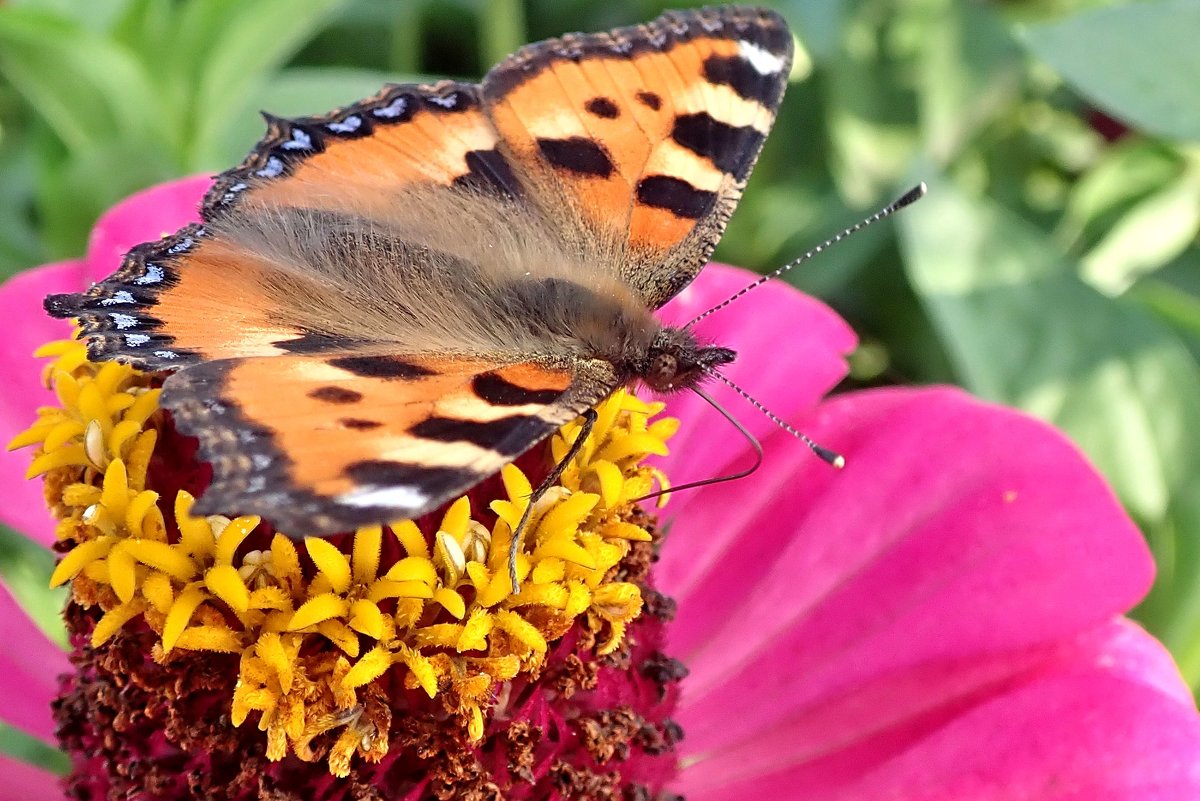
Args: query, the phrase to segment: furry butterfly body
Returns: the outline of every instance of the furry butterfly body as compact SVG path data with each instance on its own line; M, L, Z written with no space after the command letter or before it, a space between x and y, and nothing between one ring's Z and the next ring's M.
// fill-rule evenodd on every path
M202 207L202 223L132 250L117 273L84 293L47 298L50 314L78 319L93 358L125 360L143 369L168 371L161 400L182 431L197 436L215 477L196 506L200 513L259 513L293 536L336 533L362 525L425 514L479 482L622 385L640 381L664 392L694 385L706 372L734 358L731 350L700 345L688 330L663 327L652 313L695 277L710 255L739 196L782 97L791 56L791 37L778 15L757 9L724 7L666 14L650 24L590 35L570 35L525 47L490 71L481 84L398 85L328 115L296 120L269 119L269 133L241 165L219 176Z

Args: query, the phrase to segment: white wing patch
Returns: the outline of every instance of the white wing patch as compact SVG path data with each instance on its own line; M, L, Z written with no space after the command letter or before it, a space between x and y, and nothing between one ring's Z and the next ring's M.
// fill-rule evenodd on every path
M746 41L739 41L739 54L760 74L765 76L779 73L783 68L785 63L784 59L769 52L755 43Z
M368 485L337 497L337 503L358 508L366 508L380 506L399 509L422 509L430 502L430 496L414 486L388 486Z

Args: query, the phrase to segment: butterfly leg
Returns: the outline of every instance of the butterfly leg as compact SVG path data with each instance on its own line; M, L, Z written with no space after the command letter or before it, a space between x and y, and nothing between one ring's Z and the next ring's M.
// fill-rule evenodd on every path
M533 492L514 532L510 546L508 564L513 595L519 593L516 559L520 548L521 538L535 505L551 487L555 485L568 465L579 453L590 434L599 416L594 408L588 408L582 414L583 421L579 432L564 458L560 461Z

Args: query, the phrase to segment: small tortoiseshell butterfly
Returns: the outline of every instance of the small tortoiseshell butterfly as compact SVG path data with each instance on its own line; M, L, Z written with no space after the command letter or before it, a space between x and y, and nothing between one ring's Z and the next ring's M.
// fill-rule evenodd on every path
M323 535L430 512L487 477L621 386L639 381L658 391L692 387L710 370L735 358L729 349L699 345L689 329L663 326L652 313L694 279L711 254L742 192L786 88L793 42L783 19L769 10L723 7L666 13L651 23L592 35L572 34L524 47L491 70L480 84L390 85L373 97L325 115L291 120L268 117L269 132L240 165L220 175L202 204L202 223L133 249L113 275L82 294L51 295L45 306L56 317L77 318L94 360L118 359L144 370L168 372L161 399L182 432L199 437L201 457L213 465L213 481L196 505L197 513L259 514L292 536Z

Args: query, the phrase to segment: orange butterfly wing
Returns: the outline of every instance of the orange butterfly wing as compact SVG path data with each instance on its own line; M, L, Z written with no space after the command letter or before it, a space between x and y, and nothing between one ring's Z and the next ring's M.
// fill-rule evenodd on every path
M782 18L768 10L729 7L667 13L651 23L590 35L574 34L524 47L493 69L482 82L486 108L502 137L504 154L520 174L528 176L538 200L588 239L623 249L623 276L652 307L659 307L693 279L707 260L737 202L782 99L791 63L792 39Z
M270 117L268 133L240 165L220 175L200 209L204 224L189 226L172 236L134 248L116 273L83 294L50 296L46 307L53 316L77 318L94 359L119 358L145 370L175 370L206 360L297 352L300 348L274 344L308 336L310 346L319 345L320 334L297 327L273 295L281 270L250 248L210 234L208 229L249 210L315 210L386 216L406 187L437 186L510 197L519 191L519 183L496 151L497 135L483 111L477 85L443 82L432 86L392 85L367 100L325 115L291 120ZM301 292L319 304L328 288L291 273Z
M342 351L313 356L237 359L206 363L177 373L166 384L161 402L173 411L178 429L199 438L201 456L213 466L215 478L196 505L199 513L258 513L288 534L331 534L368 524L423 515L492 474L611 391L611 385L582 382L570 371L549 369L533 363L499 364L483 360Z
M325 115L291 120L269 117L269 133L240 166L222 175L205 203L205 218L235 207L237 202L249 200L262 205L335 207L348 204L361 211L389 202L404 186L421 185L472 187L510 195L519 191L519 183L496 151L498 136L483 110L478 85L444 81L433 85L390 85L373 97Z

